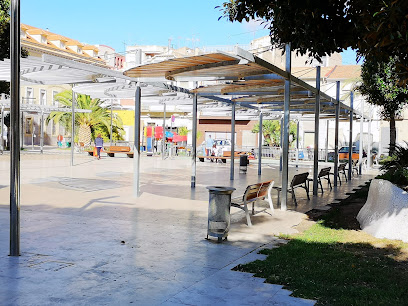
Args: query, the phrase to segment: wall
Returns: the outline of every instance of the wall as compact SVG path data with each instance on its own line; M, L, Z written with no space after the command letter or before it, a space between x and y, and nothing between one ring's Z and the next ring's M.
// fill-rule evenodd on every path
M21 95L22 105L28 104L39 105L40 103L40 90L45 90L46 94L46 105L50 106L53 105L53 93L54 91L59 93L63 91L72 89L69 85L31 85L21 87ZM24 146L30 146L32 143L32 132L35 127L34 135L35 134L34 140L34 145L40 145L40 113L36 112L23 112L23 121L22 125L23 131L23 142ZM60 134L67 136L62 127L58 124L51 122L46 126L46 119L49 114L44 114L44 145L57 145L57 136ZM33 89L33 99L27 99L27 89L28 87ZM30 127L27 125L31 121Z
M197 143L198 145L202 143L205 139L205 132L231 132L231 119L225 118L216 118L218 119L210 118L200 118L198 121L198 131L201 132L201 136L198 138ZM235 124L236 140L236 146L240 147L244 145L245 146L250 144L247 143L243 143L243 135L244 131L251 131L256 123L259 121L255 120L236 120ZM255 145L257 142L257 134L253 133L253 137ZM249 137L247 133L245 137Z

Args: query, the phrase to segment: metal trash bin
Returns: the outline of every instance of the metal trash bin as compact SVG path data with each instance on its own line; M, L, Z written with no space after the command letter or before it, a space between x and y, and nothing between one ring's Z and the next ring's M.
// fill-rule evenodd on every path
M244 154L242 155L240 155L240 165L239 170L245 173L247 172L247 165L249 164L248 155Z
M208 222L207 237L210 236L218 238L218 242L221 242L223 238L227 238L229 230L230 224L230 218L231 196L235 188L231 187L215 186L208 186L209 194Z

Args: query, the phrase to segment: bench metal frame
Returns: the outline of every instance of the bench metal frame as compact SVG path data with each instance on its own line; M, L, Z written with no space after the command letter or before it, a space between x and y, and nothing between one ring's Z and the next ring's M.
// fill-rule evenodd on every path
M290 186L287 190L288 193L289 191L292 195L292 198L295 203L295 206L297 206L297 201L295 193L295 189L298 188L302 188L306 190L306 194L309 201L310 200L309 193L308 177L309 173L305 172L306 173L301 173L293 176ZM278 191L278 203L280 203L280 194L282 190L282 187L277 186L272 188Z
M272 180L270 181L264 182L247 186L244 195L239 197L233 198L231 201L231 206L244 210L246 215L247 223L248 226L252 226L248 208L248 204L252 203L252 215L255 215L255 211L254 206L257 201L267 199L271 211L273 214L274 209L271 195L271 191L275 182ZM259 211L262 212L266 210L266 209Z
M328 183L331 191L332 189L332 187L330 179L330 174L331 167L325 167L320 170L318 175L317 178L318 183L320 186L322 194L323 194L323 189L321 179L325 179L329 182ZM308 179L308 186L310 181L313 181L313 179Z
M342 163L338 166L338 170L337 172L338 176L338 180L340 184L340 186L342 185L341 178L340 174L343 174L345 178L345 182L347 182L348 181L346 172L346 168L345 168L347 164L348 163ZM334 176L335 174L333 173L329 173Z

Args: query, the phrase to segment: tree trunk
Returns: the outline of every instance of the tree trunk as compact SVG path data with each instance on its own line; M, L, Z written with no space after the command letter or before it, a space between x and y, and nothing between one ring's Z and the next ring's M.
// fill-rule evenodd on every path
M392 156L395 150L396 140L396 130L395 115L393 114L390 118L390 141L389 156Z

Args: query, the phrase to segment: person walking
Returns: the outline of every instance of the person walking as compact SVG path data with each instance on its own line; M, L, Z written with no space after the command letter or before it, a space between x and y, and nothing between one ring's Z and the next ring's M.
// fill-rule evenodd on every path
M214 144L214 140L210 137L212 136L210 134L206 141L206 155L209 156L211 155L211 151Z
M97 150L97 158L99 161L100 157L100 154L101 150L103 147L103 137L102 139L101 134L98 134L97 138L95 140L95 146Z

